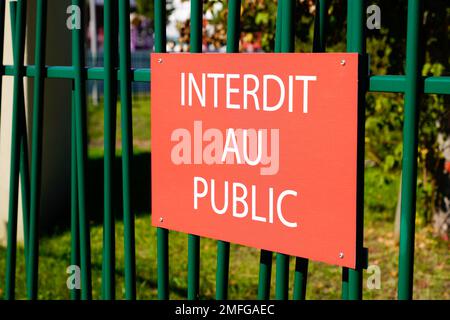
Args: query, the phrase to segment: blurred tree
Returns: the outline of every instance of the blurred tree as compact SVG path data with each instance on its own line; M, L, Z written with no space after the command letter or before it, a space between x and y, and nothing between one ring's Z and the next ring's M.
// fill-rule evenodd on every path
M138 13L144 15L153 21L154 15L154 0L136 0L136 8Z
M434 221L436 231L444 238L448 238L448 228L450 221L450 179L448 173L443 171L444 165L442 142L447 141L450 132L448 124L450 120L448 110L450 106L449 96L423 95L420 104L418 162L419 163L417 216L419 223L424 224ZM369 94L366 112L367 117L366 126L366 158L373 160L387 171L397 170L401 167L402 148L403 95L397 94ZM367 48L371 61L371 71L375 74L404 74L406 40L406 19L407 1L394 2L386 0L374 1L380 6L382 15L381 30L368 30ZM439 0L431 2L424 1L424 12L421 29L422 33L422 59L423 63L422 76L439 76L448 75L450 70L448 49L450 12L449 2L445 0ZM395 227L397 234L399 226Z
M152 21L154 20L154 1L156 0L136 0L137 13L144 15ZM173 11L173 0L166 0L166 7L167 13L166 11L166 15L168 18Z

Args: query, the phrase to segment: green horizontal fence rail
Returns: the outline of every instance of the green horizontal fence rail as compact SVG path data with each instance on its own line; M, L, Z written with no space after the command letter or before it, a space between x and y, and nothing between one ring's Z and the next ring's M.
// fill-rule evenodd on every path
M80 265L82 290L71 290L71 299L92 300L90 234L86 203L86 81L101 80L105 85L104 223L102 277L102 299L115 299L115 237L112 198L113 185L120 183L112 180L115 155L116 119L116 103L120 92L122 142L122 182L125 261L124 265L125 285L124 299L136 300L136 269L134 219L131 200L132 189L130 181L133 155L131 82L150 82L151 74L149 69L132 69L130 61L129 0L105 0L104 16L105 28L105 44L104 67L85 67L84 27L72 30L72 66L46 66L45 61L47 14L47 0L37 0L35 35L35 65L24 65L27 0L10 1L11 26L13 43L13 65L3 65L0 69L0 90L2 86L2 76L13 77L13 85L10 186L8 210L5 293L5 299L15 300L19 176L21 183L27 298L38 299L39 251L39 213L42 152L44 79L67 79L72 81L71 130L71 249L70 264ZM413 299L413 283L418 124L418 102L421 94L450 94L450 77L424 77L420 76L419 51L420 45L419 38L422 9L422 0L408 0L406 47L406 75L369 75L365 43L364 24L366 0L347 0L347 52L358 52L362 58L358 99L359 114L364 115L365 92L391 92L404 93L405 104L403 134L402 191L398 284L398 299ZM295 0L278 1L275 46L275 52L294 52ZM169 299L169 233L167 229L157 228L157 251L158 299ZM200 236L188 235L188 299L198 299L200 295ZM357 248L360 259L355 269L342 268L342 299L362 299L363 246ZM217 250L216 299L228 299L228 291L230 256L230 243L218 241ZM241 0L228 0L228 15L227 53L239 52ZM314 26L313 52L326 52L327 0L316 0L316 16ZM203 0L191 0L191 53L202 52L202 38ZM257 298L270 299L273 253L261 249L259 280ZM155 0L155 52L166 52L166 0ZM276 299L288 299L289 285L289 256L276 253ZM27 139L23 81L23 77L34 78L31 148L31 164L29 168L28 143ZM357 243L363 244L364 153L358 152ZM308 260L297 256L295 262L293 299L305 299L308 273ZM6 1L0 0L0 61L3 53ZM358 127L360 140L359 151L364 150L364 117L360 116ZM72 0L72 4L84 9L84 0Z

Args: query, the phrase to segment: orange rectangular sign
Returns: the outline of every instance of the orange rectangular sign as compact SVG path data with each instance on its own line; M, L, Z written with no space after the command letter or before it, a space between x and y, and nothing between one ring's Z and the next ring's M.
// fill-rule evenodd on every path
M152 222L155 226L347 267L354 268L356 264L357 133L358 55L350 53L295 54L151 54L152 132Z

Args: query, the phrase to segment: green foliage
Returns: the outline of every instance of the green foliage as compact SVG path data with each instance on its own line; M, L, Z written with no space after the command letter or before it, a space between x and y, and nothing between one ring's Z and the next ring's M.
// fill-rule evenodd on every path
M370 160L388 172L399 167L401 159L402 147L402 133L400 129L402 128L402 121L403 105L402 96L398 94L377 94L367 94L366 117L366 135L365 139L366 151L366 159Z
M366 110L366 159L370 159L381 167L386 173L398 171L401 167L402 151L403 95L399 94L378 94L368 94ZM436 197L436 182L439 171L442 156L438 144L438 134L444 133L441 123L447 122L445 109L449 107L444 98L434 95L423 95L420 104L419 128L418 167L418 219L423 222L429 222L433 211ZM382 14L382 29L378 31L372 31L368 33L367 48L371 61L371 72L378 75L391 74L404 74L404 69L406 45L405 37L406 31L406 3L381 0L376 2L380 6ZM440 76L449 71L448 44L448 19L450 15L450 9L445 1L426 2L422 29L424 41L422 48L424 65L422 71L422 76Z
M393 170L387 169L382 166L366 167L365 174L365 196L364 200L365 206L365 216L367 221L394 221L397 204L397 199L399 192L401 173L397 170ZM417 219L420 226L427 222L427 210L430 204L430 196L434 191L432 183L423 184L423 177L419 176L418 182L417 203L417 210L418 212ZM385 160L384 164L391 162L394 157L387 156L390 158Z
M398 189L400 184L400 173L387 173L383 168L377 167L370 167L365 170L365 211L367 219L371 221L380 221L384 220L393 221L395 213L398 193Z
M140 14L144 15L152 20L153 20L154 14L154 0L136 0L137 12Z
M152 22L154 19L154 1L156 0L136 0L137 13L138 13L145 16L151 20ZM168 18L173 11L173 0L166 0L166 14Z
M447 97L432 95L423 95L420 103L419 126L417 211L419 221L424 223L429 222L434 209L434 205L436 197L436 183L439 174L442 155L438 143L438 137L440 133L445 133L441 124L448 121L445 109L449 107ZM366 158L374 162L388 175L401 169L402 152L403 100L403 94L376 94L367 94L366 117ZM371 73L376 75L395 74L404 74L404 66L406 59L406 1L393 2L386 0L374 1L380 6L382 14L381 30L368 31L367 50L370 56ZM440 76L449 71L448 37L450 10L447 1L425 2L423 24L422 28L424 41L422 48L423 63L422 76Z

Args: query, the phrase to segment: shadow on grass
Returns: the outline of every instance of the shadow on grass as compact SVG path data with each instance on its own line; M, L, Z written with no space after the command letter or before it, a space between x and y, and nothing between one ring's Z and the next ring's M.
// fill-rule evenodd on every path
M151 212L151 153L138 153L133 156L131 168L131 201L132 211L135 215L147 213ZM103 157L98 157L88 158L86 169L86 209L89 221L95 225L100 225L103 223L104 195L104 162ZM122 201L123 197L122 190L122 162L120 156L116 156L114 166L114 171L112 179L113 189L113 193L112 197L114 214L117 221L123 220L123 210ZM70 230L70 207L67 214L58 215L58 218L42 231L44 236L48 236L58 234Z
M135 214L140 213L149 213L151 210L151 153L140 153L133 156L131 168L131 202L132 210ZM101 224L103 221L104 195L104 185L103 181L104 173L104 162L102 157L89 159L87 164L86 189L87 203L89 215L89 219L96 224ZM114 213L117 220L123 220L123 208L122 204L123 200L122 187L122 163L121 158L116 156L114 167L113 182L113 194L112 196Z

